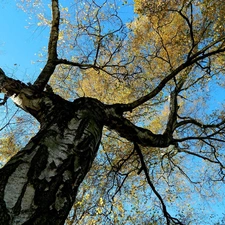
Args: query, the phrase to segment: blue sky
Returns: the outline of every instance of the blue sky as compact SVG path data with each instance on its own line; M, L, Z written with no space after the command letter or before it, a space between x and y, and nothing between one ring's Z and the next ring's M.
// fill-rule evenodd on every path
M19 8L17 6L15 0L5 1L7 0L2 0L0 6L0 26L1 30L0 41L0 66L7 74L9 76L19 79L21 79L25 82L32 82L37 77L40 70L43 66L43 63L39 63L40 59L38 55L42 50L42 48L47 46L48 40L49 31L47 27L39 27L35 24L34 20L30 20L28 14L24 12ZM131 6L126 8L125 12L123 8L120 12L120 16L123 18L124 14L127 20L127 15L133 15L133 7ZM59 4L67 5L69 2L62 0Z
M40 28L30 25L30 28L28 30L29 22L28 15L21 10L16 5L15 1L3 1L0 6L0 25L1 29L0 42L0 67L8 74L6 75L12 76L18 79L22 79L27 82L33 80L37 75L41 67L40 63L32 63L38 61L38 54L44 46L47 46L47 36L48 34L47 29Z

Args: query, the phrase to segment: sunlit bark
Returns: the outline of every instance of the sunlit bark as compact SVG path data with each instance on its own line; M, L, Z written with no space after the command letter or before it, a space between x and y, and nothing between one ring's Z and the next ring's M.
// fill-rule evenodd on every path
M37 135L31 139L29 143L4 166L0 171L0 205L0 224L18 224L63 224L71 208L74 203L78 188L80 184L89 170L98 150L103 125L102 120L103 116L101 107L101 103L96 100L82 98L73 102L68 102L55 95L47 94L40 100L41 104L41 113L45 114L45 118L40 115L41 124L41 128Z
M0 171L0 224L63 224L75 200L78 188L90 168L98 150L101 138L103 125L115 130L122 136L132 141L148 146L157 146L166 147L170 142L167 138L162 135L155 135L151 131L136 126L123 117L122 113L118 109L118 104L112 105L105 105L96 99L90 98L80 98L72 102L66 101L59 96L51 92L42 91L40 94L39 90L32 86L30 87L19 81L8 78L1 70L1 90L17 104L17 106L34 116L40 123L40 130L21 151L18 152Z

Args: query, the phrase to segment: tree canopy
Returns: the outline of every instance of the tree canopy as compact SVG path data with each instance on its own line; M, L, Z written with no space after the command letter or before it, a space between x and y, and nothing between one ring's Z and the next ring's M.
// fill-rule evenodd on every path
M18 151L39 127L37 120L41 123L40 130L49 129L43 126L45 112L40 111L42 104L36 96L40 94L40 99L57 95L62 97L54 97L54 102L75 102L80 106L84 98L96 100L95 104L90 102L90 108L94 107L102 109L101 113L93 112L92 117L108 117L99 119L104 127L97 155L89 171L82 182L72 208L66 220L65 224L176 224L214 224L222 222L222 212L212 205L224 207L225 149L224 85L225 33L224 19L225 15L225 5L222 0L193 0L119 1L109 0L101 1L89 0L81 1L77 0L65 1L51 0L51 6L44 2L35 0L20 0L17 5L31 16L31 22L38 27L49 28L48 47L43 49L42 57L44 61L42 71L32 84L17 83L1 70L0 83L1 91L6 96L2 99L1 107L14 107L14 111L5 119L6 125L2 126L1 131L4 136L0 140L1 147L0 158L2 164ZM83 130L85 134L86 124L95 133L101 133L96 127L98 123L91 120L85 124ZM20 109L15 106L8 98L12 99ZM26 135L25 129L32 127ZM22 105L16 98L23 99ZM87 142L93 143L87 137Z

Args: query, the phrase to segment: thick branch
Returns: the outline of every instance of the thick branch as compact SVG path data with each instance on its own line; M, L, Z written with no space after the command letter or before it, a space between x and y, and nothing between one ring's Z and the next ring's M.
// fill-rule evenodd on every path
M187 119L185 118L179 117L180 119L184 119L186 120L181 121L176 124L176 128L186 125L191 124L198 126L198 127L206 129L207 128L216 128L220 127L220 126L225 124L225 120L224 120L219 123L215 124L205 124L201 123L198 121L192 118L188 117Z
M36 117L39 112L40 108L40 101L41 103L40 97L36 91L32 86L29 86L18 80L15 80L6 76L4 72L0 68L0 92L5 94L5 96L3 100L3 103L0 103L1 104L2 104L9 98L19 107L25 111L28 112L35 117Z
M58 0L52 0L52 21L50 35L48 46L48 59L46 64L42 71L35 82L34 81L34 86L36 86L39 90L43 90L48 82L56 67L57 63L57 45L59 33L59 25L60 15L58 3Z
M225 48L222 48L225 38L225 36L223 36L203 48L189 58L182 64L175 69L158 84L157 87L148 94L130 103L126 104L121 104L119 109L123 112L127 111L131 111L135 108L139 106L148 101L157 95L165 86L170 80L174 78L182 71L188 67L210 56L218 54L222 52L225 52ZM217 49L207 52L207 51L214 46L220 43L221 42L221 47L220 45Z
M216 136L219 135L224 135L225 129L225 120L220 121L222 122L211 124L204 124L192 118L188 117L179 117L179 119L183 119L184 120L177 123L176 122L175 129L176 129L182 126L191 125L192 125L198 128L202 133L197 136L189 136L187 137L174 139L175 142L182 142L190 140L212 140L220 142L225 142L225 141L223 138L219 137Z
M150 131L150 130L139 127L135 125L127 119L121 115L120 110L119 112L120 107L119 106L121 105L116 105L106 106L105 112L106 116L104 123L107 126L111 129L115 130L120 136L126 138L128 141L135 142L143 146L160 147L168 147L171 143L172 145L172 139L165 134L155 134Z
M201 136L190 136L182 138L177 138L172 140L177 143L180 142L182 142L190 140L211 140L220 142L225 143L225 140L224 140L220 138L215 137L216 135L221 133L222 129L223 130L225 129L223 128L218 131L216 131L209 135ZM224 134L224 131L223 132Z
M170 112L168 118L167 126L165 131L165 135L166 134L172 137L172 135L177 123L177 118L179 106L178 107L177 97L185 81L185 79L181 79L177 85L176 85L175 89L171 92L170 99Z
M144 157L140 148L137 143L134 142L134 147L140 159L142 168L143 170L147 181L152 190L159 200L162 206L162 210L167 222L167 225L168 225L172 224L169 222L172 221L176 224L184 225L178 219L171 217L171 216L168 212L165 204L161 196L157 190L156 189L153 183L150 178L147 166L146 165L144 159Z
M5 98L10 97L14 95L18 95L21 91L23 89L29 86L27 86L27 85L18 80L15 80L5 75L4 71L0 68L0 92L5 94Z
M87 63L82 63L70 61L66 59L57 59L56 63L58 64L56 65L63 64L68 65L80 68L81 69L87 69L91 68L96 69L100 69L100 67L99 66Z
M190 3L191 13L190 20L182 11L184 6L183 4L182 9L178 11L176 10L174 11L178 12L180 16L184 19L187 24L189 28L190 36L192 44L192 46L189 52L188 57L191 57L189 56L193 53L192 52L197 45L197 42L196 44L194 36L193 21L193 8L192 3Z

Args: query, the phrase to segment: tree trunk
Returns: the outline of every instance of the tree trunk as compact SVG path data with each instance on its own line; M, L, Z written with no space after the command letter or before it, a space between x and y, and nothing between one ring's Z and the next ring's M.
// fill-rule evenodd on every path
M54 94L50 94L42 98L39 112L32 113L39 119L41 125L40 130L36 136L31 139L29 143L10 160L0 171L0 224L9 225L31 224L39 225L55 225L64 224L70 210L74 203L78 188L91 166L97 152L102 134L104 111L100 102L94 99L88 98L81 98L72 102L66 101ZM30 108L26 111L32 111Z
M166 132L163 134L154 134L149 130L136 126L123 116L123 113L128 110L132 110L132 105L117 104L111 105L105 105L96 99L90 98L80 98L72 102L67 101L52 92L41 91L34 86L29 86L19 81L7 77L0 68L0 83L1 91L9 97L21 108L35 117L40 123L40 130L21 151L18 152L0 171L0 224L7 225L33 225L58 225L64 223L74 203L79 186L90 169L98 149L102 134L103 125L118 132L120 136L125 138L131 142L146 146L168 147L173 142L172 136Z

